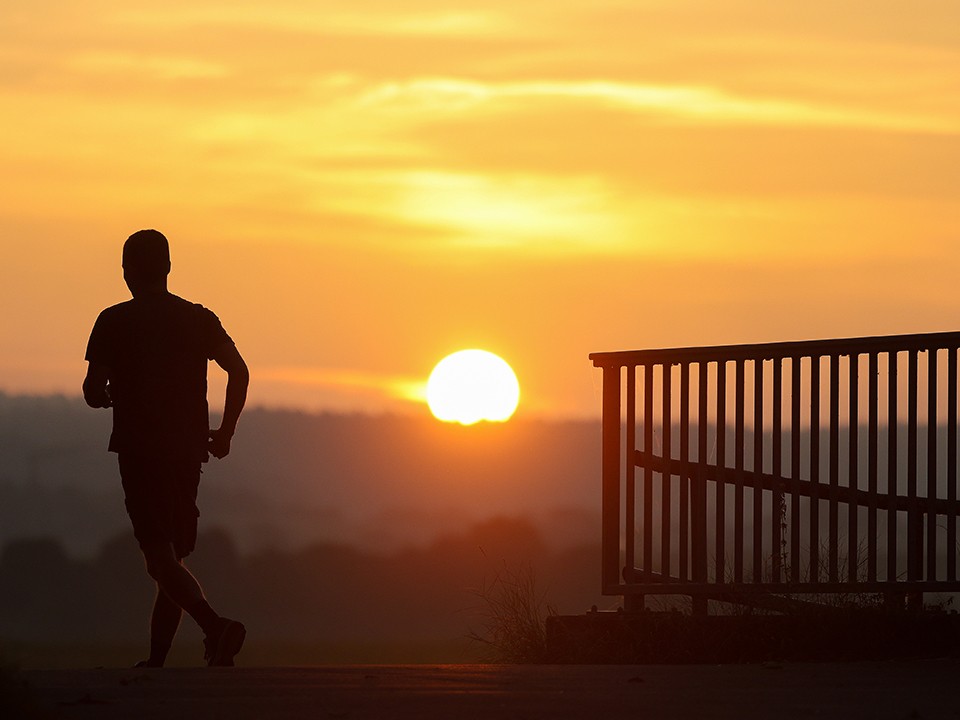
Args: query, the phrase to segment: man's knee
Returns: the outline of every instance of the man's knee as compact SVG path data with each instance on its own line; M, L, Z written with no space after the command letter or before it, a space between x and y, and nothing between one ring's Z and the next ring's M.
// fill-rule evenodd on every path
M170 577L170 573L174 571L179 562L176 557L172 544L165 544L147 545L141 547L147 571L151 578L158 582L162 582Z

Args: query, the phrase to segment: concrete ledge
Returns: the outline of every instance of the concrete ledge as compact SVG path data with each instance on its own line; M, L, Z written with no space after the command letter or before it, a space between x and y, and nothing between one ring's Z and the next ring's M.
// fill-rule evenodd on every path
M549 617L546 623L549 661L560 663L664 664L683 663L728 663L774 661L804 661L869 660L941 657L960 657L960 616L953 613L888 613L880 611L856 610L828 614L792 615L689 616L676 612L591 612L584 615Z

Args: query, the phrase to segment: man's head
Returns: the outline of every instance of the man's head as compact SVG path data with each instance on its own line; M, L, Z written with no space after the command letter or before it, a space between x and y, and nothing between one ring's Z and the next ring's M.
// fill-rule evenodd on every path
M127 239L123 247L122 262L124 278L134 296L153 290L166 290L166 278L170 270L169 244L165 236L157 230L146 229L135 232Z

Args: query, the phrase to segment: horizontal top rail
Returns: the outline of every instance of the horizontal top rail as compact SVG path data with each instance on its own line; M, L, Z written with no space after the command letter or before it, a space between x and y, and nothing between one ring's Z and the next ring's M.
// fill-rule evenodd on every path
M726 361L741 359L770 359L859 354L881 352L918 351L960 347L960 332L938 332L934 333L783 342L682 348L603 352L596 352L589 355L595 367L622 367L666 363Z

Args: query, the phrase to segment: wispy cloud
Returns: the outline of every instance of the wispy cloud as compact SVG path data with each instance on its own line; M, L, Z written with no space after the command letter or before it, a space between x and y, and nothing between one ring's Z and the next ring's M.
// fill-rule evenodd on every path
M126 74L151 75L161 80L198 79L208 79L226 77L231 69L223 64L184 55L160 54L135 54L127 52L113 52L97 51L79 53L66 61L66 66L80 72L98 74Z
M550 244L552 252L561 251L564 244L589 242L592 251L600 251L605 244L615 243L624 234L618 230L601 182L585 179L554 177L498 177L445 172L411 172L399 178L396 212L410 221L426 224L438 224L456 231L472 244L492 248L508 248L518 243L542 241Z
M124 25L155 28L231 27L244 26L260 30L269 29L305 31L323 35L368 35L428 37L452 37L502 34L514 26L508 14L487 8L453 10L441 7L402 7L395 4L380 3L376 8L359 8L356 3L341 3L318 12L317 8L280 3L255 3L219 5L215 3L192 4L158 9L123 9L117 12L116 21Z
M402 82L385 83L365 93L360 102L372 107L392 106L417 112L474 110L497 103L511 103L509 109L522 110L522 102L547 101L604 105L632 112L669 118L686 122L796 126L850 127L909 132L960 133L960 118L909 114L787 99L745 96L712 87L626 83L602 80L584 81L534 81L493 83L453 78L423 78Z
M357 391L377 394L389 399L416 402L426 402L426 379L392 376L347 369L297 366L274 366L257 368L257 377L264 381L331 389Z

